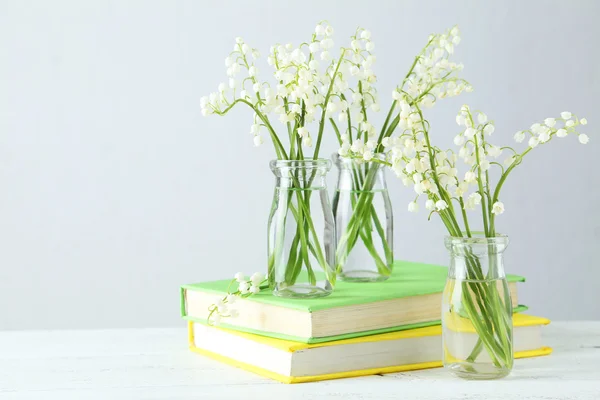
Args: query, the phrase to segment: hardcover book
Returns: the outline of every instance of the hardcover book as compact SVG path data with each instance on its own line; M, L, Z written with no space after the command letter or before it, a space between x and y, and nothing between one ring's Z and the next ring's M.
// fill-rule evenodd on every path
M238 309L239 317L223 319L220 325L225 328L305 343L319 343L381 333L417 328L439 324L441 297L446 281L447 267L406 261L395 261L393 274L387 281L375 283L353 283L338 281L334 293L327 297L318 299L290 299L273 296L270 290L266 290L245 299L238 299L232 307ZM206 324L210 305L226 295L231 279L181 286L181 312L185 320ZM517 282L523 282L525 278L515 275L507 275L514 311L523 311L527 307L518 305Z
M441 366L442 342L441 336L442 330L440 325L316 344L308 344L278 339L189 322L189 342L191 350L237 367L286 383L297 383L432 368ZM520 314L515 314L513 319L514 327L514 349L516 358L540 356L550 354L551 349L542 345L541 326L550 323L547 319ZM472 333L472 346L461 350L471 350L479 337L466 323L464 330ZM462 349L452 349L454 353Z

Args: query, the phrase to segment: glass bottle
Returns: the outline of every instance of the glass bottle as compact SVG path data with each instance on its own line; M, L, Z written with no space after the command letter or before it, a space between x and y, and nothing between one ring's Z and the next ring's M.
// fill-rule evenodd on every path
M385 178L385 166L375 161L366 162L362 160L342 157L334 153L333 160L339 172L337 185L333 200L333 210L336 226L336 270L339 278L345 281L358 282L373 282L387 280L391 274L393 265L393 219L392 208ZM380 160L383 155L376 155Z
M490 238L478 234L471 237L447 237L445 243L451 257L447 282L443 293L442 314L443 361L445 368L461 378L472 379L491 379L502 378L510 373L513 365L512 304L503 266L503 253L508 244L508 237L503 235Z
M275 296L298 298L313 298L326 296L332 293L335 282L334 259L335 230L332 211L328 195L325 177L331 166L331 161L323 159L316 160L272 160L270 166L276 178L274 196L268 226L268 276L270 288Z

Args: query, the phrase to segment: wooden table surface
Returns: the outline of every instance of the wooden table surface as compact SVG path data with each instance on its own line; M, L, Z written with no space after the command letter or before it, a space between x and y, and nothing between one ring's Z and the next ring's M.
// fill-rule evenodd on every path
M544 329L544 343L554 347L552 356L517 360L512 374L503 380L493 381L464 381L453 377L441 368L428 370L303 384L285 385L220 363L188 351L185 323L180 328L168 329L85 330L75 331L0 331L0 399L248 399L282 400L287 399L422 399L462 399L516 399L520 400L537 399L550 400L557 399L600 400L600 322L554 322Z

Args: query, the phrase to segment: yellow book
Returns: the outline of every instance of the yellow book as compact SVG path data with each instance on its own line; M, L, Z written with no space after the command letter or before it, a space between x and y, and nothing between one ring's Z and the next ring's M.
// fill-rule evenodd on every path
M249 371L286 383L298 383L433 368L442 366L440 359L442 353L441 332L441 325L321 343L310 344L278 339L222 328L208 326L188 321L190 347L192 351ZM514 330L514 349L516 358L533 357L551 354L551 349L542 345L541 327L551 322L547 319L521 314L515 314L513 318ZM475 345L476 336L473 332L474 340Z

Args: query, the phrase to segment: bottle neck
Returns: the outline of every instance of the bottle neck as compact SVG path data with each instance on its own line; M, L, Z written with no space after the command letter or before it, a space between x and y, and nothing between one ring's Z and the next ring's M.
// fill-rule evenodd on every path
M322 159L313 160L309 159L306 160L274 160L270 162L271 169L276 178L276 187L300 190L315 190L326 189L326 175L331 166L331 161Z
M505 278L503 253L508 244L508 238L504 235L499 235L492 238L488 238L478 233L474 232L472 237L447 237L445 241L446 246L450 253L451 261L450 259L449 278L462 280L466 279L473 280L488 280L501 279Z
M387 186L385 178L385 169L382 164L375 162L362 162L354 160L340 159L335 164L338 170L337 190L360 191L378 191L387 190Z
M306 175L292 176L276 176L276 187L297 190L323 190L327 188L325 176L319 175L311 176L311 173Z
M459 280L488 280L505 279L503 253L496 253L494 254L488 254L484 256L474 256L476 255L464 256L452 255L451 257L448 278Z

